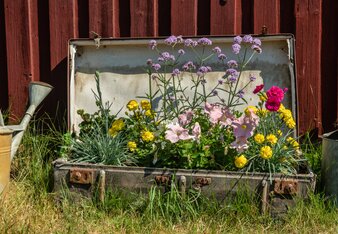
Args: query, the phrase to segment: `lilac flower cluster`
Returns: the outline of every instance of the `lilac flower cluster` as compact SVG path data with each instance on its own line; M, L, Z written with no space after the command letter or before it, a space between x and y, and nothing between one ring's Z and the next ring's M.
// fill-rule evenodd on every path
M212 45L212 41L210 39L206 38L202 38L198 39L197 43L200 45L206 46L207 45Z
M184 41L184 40L181 35L176 37L176 36L173 35L164 40L165 43L169 45L174 45L178 43L183 43Z
M203 76L204 75L208 72L211 72L212 70L210 66L201 66L198 70L196 74L199 76Z
M198 44L198 42L196 41L191 40L193 39L187 39L184 41L184 45L187 47L196 47Z
M226 70L224 78L227 78L230 83L235 83L237 80L239 76L239 72L235 69L234 68L230 68Z
M196 67L193 63L192 61L189 61L183 65L182 68L184 71L195 70L196 68Z
M236 36L233 41L232 49L234 54L239 54L241 48L241 44L243 43L251 45L251 49L252 49L258 53L261 53L262 51L261 47L261 43L260 39L256 38L254 38L250 35L247 35L243 36L243 38L239 36Z
M158 59L159 62L174 61L175 61L175 56L170 54L171 53L166 52L162 52L160 55L160 57Z
M175 76L180 74L181 73L179 69L177 69L177 68L172 71L172 76Z

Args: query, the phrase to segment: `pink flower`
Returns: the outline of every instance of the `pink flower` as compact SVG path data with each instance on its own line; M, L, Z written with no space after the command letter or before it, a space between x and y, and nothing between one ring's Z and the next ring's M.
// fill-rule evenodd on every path
M276 98L280 103L283 100L284 96L284 91L280 88L276 86L272 86L266 93L266 94L268 98L268 99L273 97Z
M221 108L220 106L213 104L206 103L205 105L204 112L208 114L210 118L210 122L214 124L220 123L221 125L226 126L231 125L232 121L234 117L231 113L229 109L230 108Z
M264 84L263 84L256 86L253 92L255 94L256 94L261 91L264 87Z
M278 110L281 104L281 103L278 98L279 97L269 97L266 102L265 105L266 109L270 111L273 111L274 112Z
M194 137L195 140L199 140L201 135L201 130L200 126L198 122L196 122L193 128L192 133Z
M179 124L182 126L184 126L190 123L192 119L193 115L193 111L189 110L187 111L185 111L185 113L179 115L178 120Z
M247 138L243 137L237 137L235 141L230 144L230 147L236 149L237 152L240 153L249 148Z
M176 124L169 124L168 126L167 124L168 131L167 129L165 133L166 133L165 138L171 142L171 143L175 143L179 141L180 140L188 140L193 138L188 134L188 130L181 127L180 125Z
M253 131L256 126L256 123L251 120L250 118L243 116L241 116L241 117L233 121L232 125L234 132L233 130L234 135L236 138L241 137L249 138L250 137L253 135Z

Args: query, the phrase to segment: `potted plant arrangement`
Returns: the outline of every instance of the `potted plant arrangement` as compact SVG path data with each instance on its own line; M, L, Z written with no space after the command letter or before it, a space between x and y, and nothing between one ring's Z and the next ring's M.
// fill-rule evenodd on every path
M103 187L107 187L109 183L118 184L123 188L149 188L154 182L168 185L174 176L184 191L188 185L204 191L224 195L226 190L234 189L238 181L251 184L252 190L256 190L257 186L261 187L263 200L267 202L269 190L273 190L276 194L303 195L313 186L313 175L298 176L307 172L295 134L296 123L292 111L283 105L284 96L289 90L283 87L273 86L266 88L262 82L254 86L257 77L253 74L246 74L246 67L255 56L260 56L262 52L262 43L260 39L248 35L233 37L232 52L238 59L228 59L220 47L213 47L213 43L209 38L184 39L180 36L171 36L164 40L165 46L157 47L157 40L150 40L149 47L157 57L145 61L145 69L148 76L148 91L141 97L129 100L125 104L125 113L111 113L110 108L115 103L103 102L100 83L100 74L96 71L95 78L97 88L94 95L98 109L95 113L90 114L81 109L77 111L82 120L77 133L72 136L68 134L62 152L65 159L61 164L55 163L56 169L68 164L64 169L69 171L68 183L91 184L95 183L96 174L107 181L105 174L111 170L110 182L104 182ZM215 80L208 77L214 70L207 64L208 60L216 58L225 72ZM189 50L197 56L194 60L185 61L185 53ZM55 169L55 181L64 172ZM254 105L249 104L249 99L254 96L257 101ZM98 172L93 171L90 165L98 165ZM70 163L78 164L74 170ZM123 170L125 174L119 174L117 170ZM284 176L292 179L283 181ZM109 168L102 165L114 165Z

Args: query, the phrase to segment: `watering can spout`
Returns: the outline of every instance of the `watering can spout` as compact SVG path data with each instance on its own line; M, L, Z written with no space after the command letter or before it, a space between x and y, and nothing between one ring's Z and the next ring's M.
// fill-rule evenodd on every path
M53 88L52 86L46 83L42 82L31 82L29 86L29 107L26 112L19 126L13 126L15 130L19 132L13 136L13 138L11 148L11 160L13 159L20 144L24 133L28 125L30 120L34 113L36 109L39 105L51 91Z

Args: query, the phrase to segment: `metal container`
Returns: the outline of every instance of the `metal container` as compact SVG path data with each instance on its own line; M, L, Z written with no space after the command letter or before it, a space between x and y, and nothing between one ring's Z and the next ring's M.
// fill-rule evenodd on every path
M183 194L189 188L200 190L204 194L214 196L219 199L223 199L239 190L244 189L260 197L263 212L269 210L274 214L283 213L294 203L293 196L304 198L315 188L315 176L307 167L298 174L293 176L288 176L277 174L271 176L266 173L253 173L245 174L237 172L195 170L177 170L156 168L118 167L88 164L71 163L61 159L54 162L54 191L62 191L64 186L77 194L92 195L94 191L99 192L99 196L103 199L105 191L114 188L137 192L147 192L152 186L157 184L165 189L171 183L176 183ZM69 58L68 97L69 129L76 132L81 119L75 112L79 109L83 109L90 114L96 111L96 107L92 92L95 88L94 71L100 71L100 80L104 102L108 101L113 102L112 113L116 113L122 108L121 114L125 113L123 109L126 103L137 96L144 96L148 86L148 75L144 69L147 58L156 59L156 53L147 47L149 39L103 39L97 40L78 39L69 41ZM276 85L290 89L285 96L285 106L293 111L295 121L297 118L297 101L295 72L294 39L293 35L262 36L263 48L263 54L254 58L242 76L249 78L249 74L253 74L258 78L251 85L250 89L263 82L268 87ZM219 46L229 59L236 59L230 50L234 37L211 37L214 46ZM224 69L219 64L217 60L212 60L205 64L214 68L209 79L217 79L223 75ZM256 95L247 99L250 105L255 105L258 101ZM184 55L186 61L190 60L194 55L188 52ZM164 40L158 40L158 47L163 46Z
M11 151L12 139L13 130L4 127L0 127L0 194L5 193L8 187L10 176L11 155Z
M338 130L332 132L324 134L322 142L322 169L321 173L322 179L322 184L324 187L325 195L332 199L332 201L338 206Z
M208 170L193 170L133 167L122 167L99 165L80 163L71 163L59 158L54 163L54 187L55 191L62 191L66 187L73 194L90 197L97 192L100 199L104 199L105 191L110 190L121 190L131 191L137 193L146 193L151 187L156 185L162 187L165 192L174 182L181 193L185 193L189 189L199 190L202 194L210 197L214 197L219 200L224 200L235 194L239 191L244 191L259 196L261 203L261 208L262 212L269 212L274 215L284 214L294 203L293 196L297 196L301 198L306 198L309 193L314 190L316 180L314 174L306 168L303 173L292 176L287 176L280 174L274 174L271 176L267 173L250 173Z

